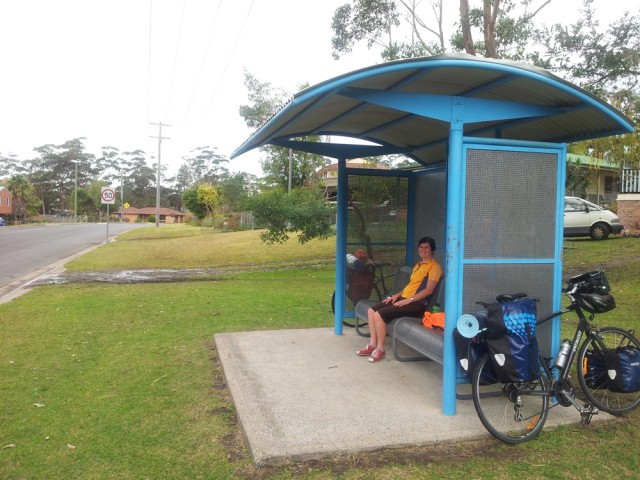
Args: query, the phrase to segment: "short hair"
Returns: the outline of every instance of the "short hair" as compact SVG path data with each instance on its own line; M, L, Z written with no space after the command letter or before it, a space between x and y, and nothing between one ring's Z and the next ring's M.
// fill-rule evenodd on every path
M423 245L421 244L427 243L430 245L432 252L436 251L436 244L434 239L430 237L426 236L420 239L418 243L418 246Z

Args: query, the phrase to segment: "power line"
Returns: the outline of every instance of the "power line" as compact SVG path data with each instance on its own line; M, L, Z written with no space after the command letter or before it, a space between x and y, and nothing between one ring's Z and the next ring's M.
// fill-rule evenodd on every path
M252 2L246 14L241 27L236 38L236 40L232 49L227 58L227 61L218 82L217 83L210 101L201 119L201 123L203 121L211 107L217 95L218 90L223 79L226 73L228 67L238 45L240 38L241 38L248 19L254 4L256 0L252 0Z
M220 9L222 4L222 0L219 0L218 7L215 14L214 20L211 27L208 38L200 68L190 101L184 118L183 124L185 124L189 116L194 99L199 88L199 85L201 80L208 55L209 50L217 22L220 15Z
M185 10L186 4L186 0L183 0L180 22L177 41L173 67L172 72L172 76L166 110L165 119L168 118L170 106L172 99L175 77L177 69L177 65L180 49L182 38L182 33L184 17Z
M148 77L147 82L148 110L147 121L150 121L151 115L151 73L152 51L152 8L153 0L149 0L149 22L148 55Z

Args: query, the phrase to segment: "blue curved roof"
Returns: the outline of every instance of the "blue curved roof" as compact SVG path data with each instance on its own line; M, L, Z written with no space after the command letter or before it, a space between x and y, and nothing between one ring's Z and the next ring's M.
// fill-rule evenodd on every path
M461 123L465 136L487 138L565 143L632 132L634 124L620 112L590 93L540 68L509 61L481 58L465 54L443 54L437 56L396 61L373 66L336 77L301 91L233 153L235 157L255 148L270 144L292 147L337 158L349 158L396 153L403 153L424 165L445 160L451 123ZM312 135L352 137L374 143L367 146L319 143L311 144L300 142L303 137Z

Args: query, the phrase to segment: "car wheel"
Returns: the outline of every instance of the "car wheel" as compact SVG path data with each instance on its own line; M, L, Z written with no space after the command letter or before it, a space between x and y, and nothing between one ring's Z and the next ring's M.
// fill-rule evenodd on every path
M604 240L608 238L610 231L608 226L604 224L600 223L596 223L591 227L590 231L590 235L592 239L597 240Z

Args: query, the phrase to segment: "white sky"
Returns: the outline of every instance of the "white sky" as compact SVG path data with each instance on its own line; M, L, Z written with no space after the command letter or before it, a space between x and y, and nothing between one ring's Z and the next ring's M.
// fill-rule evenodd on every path
M248 103L243 82L244 68L260 80L294 93L302 83L313 84L379 62L379 56L364 49L337 62L331 58L331 18L336 8L349 0L0 0L0 154L16 154L21 160L37 156L31 149L46 144L59 144L77 137L86 137L87 151L99 155L101 146L113 146L123 151L140 149L155 157L158 150L158 127L150 124L160 122L171 125L163 128L162 163L168 165L170 174L175 173L184 156L197 147L206 146L216 147L219 153L228 156L251 134L238 112L239 106ZM544 22L571 21L582 4L582 0L554 0L545 9ZM627 10L636 11L637 0L596 0L595 5L604 26ZM245 171L260 175L258 154L255 150L230 162L230 171ZM458 0L446 0L450 13L445 14L445 24L454 25L459 4Z

